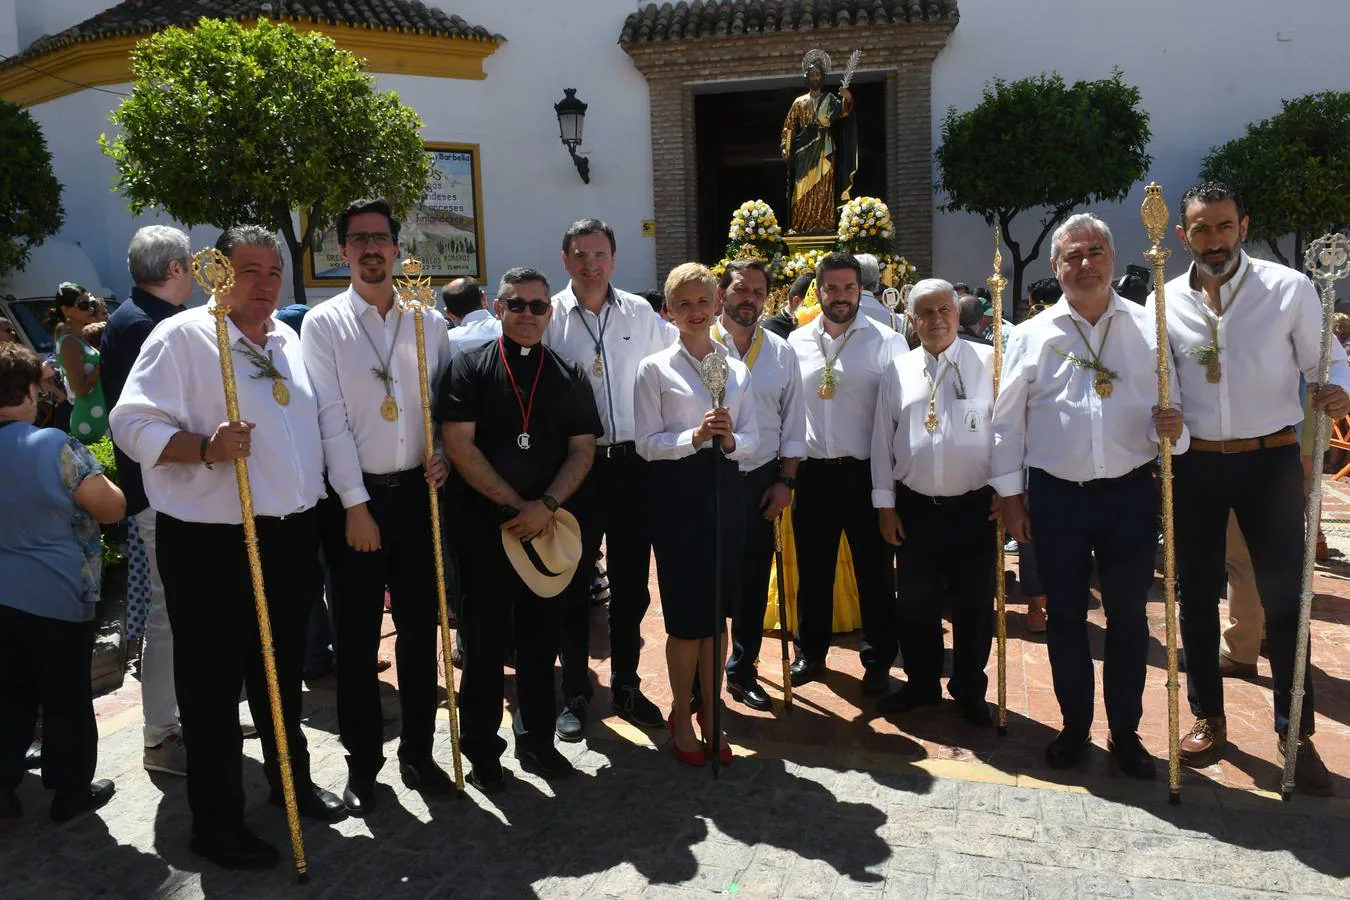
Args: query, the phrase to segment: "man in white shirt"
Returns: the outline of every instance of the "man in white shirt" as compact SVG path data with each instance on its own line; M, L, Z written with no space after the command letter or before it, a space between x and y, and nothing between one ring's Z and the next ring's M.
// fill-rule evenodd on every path
M883 538L897 549L898 606L897 627L907 684L877 704L882 713L901 713L940 701L944 652L942 622L943 607L950 604L953 635L953 666L947 689L968 721L980 727L991 726L985 669L993 635L993 599L995 584L995 524L1000 502L991 487L993 347L958 340L959 319L956 292L948 281L927 278L914 285L909 298L909 311L922 349L899 356L887 368L881 380L872 435L872 497Z
M118 445L141 466L149 505L157 511L157 555L175 642L175 678L187 756L187 789L192 818L191 850L227 868L261 868L276 865L279 853L244 825L243 753L237 703L244 684L261 744L271 803L282 806L282 794L233 459L247 459L284 718L300 815L334 821L345 815L341 798L311 783L307 745L300 727L301 675L311 598L322 588L318 503L324 494L323 457L316 402L295 332L274 318L284 272L278 239L259 225L227 229L215 246L230 258L236 278L231 292L216 300L230 307L228 326L241 421L227 422L214 317L209 306L191 309L163 321L146 340L109 421Z
M1174 440L1176 453L1184 453L1189 441L1178 406L1157 412L1156 329L1152 314L1115 294L1111 285L1115 256L1109 227L1097 217L1084 213L1069 217L1052 235L1052 267L1065 294L1056 305L1012 329L994 415L993 485L1002 497L1007 530L1020 542L1032 541L1048 598L1047 641L1055 690L1063 718L1063 729L1045 751L1051 768L1073 767L1088 750L1094 707L1094 668L1087 630L1090 578L1095 554L1107 622L1103 691L1110 730L1108 748L1125 774L1146 780L1155 776L1155 762L1138 738L1149 639L1145 600L1154 577L1158 500L1151 469L1162 436Z
M806 419L798 359L785 340L766 331L760 321L768 294L768 271L761 260L743 259L729 262L719 283L718 298L723 311L711 330L713 339L725 345L731 357L744 363L750 371L750 390L759 436L756 453L739 463L746 504L741 596L732 604L732 646L727 668L727 689L733 698L760 711L772 709L772 702L758 682L756 667L763 635L769 577L774 548L773 523L789 503L800 459L805 455Z
M552 298L554 309L544 340L548 347L581 366L593 389L604 430L596 448L594 463L576 500L585 543L577 576L559 604L559 636L564 707L557 720L557 734L562 740L580 741L592 692L589 673L590 581L603 537L611 592L609 607L612 706L614 713L646 729L664 727L665 715L641 693L637 671L641 647L641 622L651 602L648 587L651 553L645 485L647 463L636 454L633 399L637 368L643 358L669 346L672 338L645 298L612 287L616 247L612 229L596 218L573 222L562 239L562 261L571 281Z
M896 330L898 317L875 296L881 291L879 259L873 254L858 254L854 257L859 263L861 271L861 279L860 312L874 321L892 330Z
M1193 257L1193 266L1166 285L1166 314L1172 358L1193 439L1190 453L1176 463L1175 520L1182 637L1186 648L1188 698L1197 723L1182 740L1181 757L1188 765L1207 766L1220 756L1227 741L1218 639L1218 598L1224 587L1226 531L1231 508L1250 550L1259 596L1265 615L1274 690L1275 727L1282 755L1287 730L1300 602L1304 533L1303 474L1294 426L1304 417L1299 395L1300 376L1308 383L1314 409L1338 419L1350 412L1350 374L1340 342L1332 339L1331 383L1318 387L1322 317L1321 302L1306 276L1284 266L1248 257L1240 248L1249 224L1235 191L1212 181L1190 189L1181 200L1177 237ZM1314 725L1311 671L1306 678L1295 781L1300 792L1330 794L1331 778L1309 739Z
M454 791L454 781L431 758L438 693L437 659L439 615L427 484L443 485L447 465L437 447L426 448L422 422L416 331L412 313L397 308L393 272L399 253L400 224L383 198L353 202L336 217L339 249L354 276L350 288L314 309L307 317L302 345L305 364L315 391L329 490L322 511L323 547L333 584L332 604L337 644L337 706L339 733L347 753L348 781L343 799L352 814L365 814L373 804L375 779L383 763L383 719L377 666L387 588L397 637L395 651L402 718L398 756L403 784L434 795ZM447 330L441 313L429 308L423 312L428 385L434 391L449 359Z
M464 277L452 280L443 287L441 295L449 328L449 350L451 358L460 353L496 340L501 334L501 323L489 309L486 293L473 277Z
M797 356L803 382L807 424L807 458L800 467L793 520L799 574L797 656L790 671L794 686L824 679L832 626L834 581L841 533L847 535L857 580L864 638L860 653L865 672L861 690L868 695L884 694L898 649L894 621L895 593L892 549L881 537L871 499L872 484L869 460L877 394L883 371L909 348L901 335L859 314L861 267L848 253L830 253L818 263L815 280L822 312L813 322L792 332L788 343Z

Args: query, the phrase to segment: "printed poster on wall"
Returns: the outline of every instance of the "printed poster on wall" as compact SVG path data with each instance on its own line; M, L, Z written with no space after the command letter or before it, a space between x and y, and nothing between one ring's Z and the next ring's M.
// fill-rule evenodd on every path
M439 285L464 275L483 279L484 264L481 177L479 166L479 147L475 144L427 143L425 147L432 164L426 199L410 210L402 225L400 243L403 258L412 256L423 262L423 273ZM350 281L350 269L340 256L335 225L314 236L307 254L306 284L310 286L344 285Z

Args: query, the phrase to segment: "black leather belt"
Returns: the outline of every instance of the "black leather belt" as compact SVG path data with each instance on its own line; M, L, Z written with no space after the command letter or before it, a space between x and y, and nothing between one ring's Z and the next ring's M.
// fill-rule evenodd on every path
M865 460L849 456L844 457L826 458L808 458L805 465L844 466L867 462Z
M368 486L387 488L395 488L405 484L420 482L425 482L423 475L423 470L420 466L399 472L382 474L363 473L363 481Z
M598 445L596 449L596 458L615 459L636 455L636 449L635 442L631 441L627 441L606 445Z
M940 496L928 495L914 490L900 482L897 487L916 498L930 502L934 505L941 506L973 501L981 496L987 498L993 489L987 486L960 495Z

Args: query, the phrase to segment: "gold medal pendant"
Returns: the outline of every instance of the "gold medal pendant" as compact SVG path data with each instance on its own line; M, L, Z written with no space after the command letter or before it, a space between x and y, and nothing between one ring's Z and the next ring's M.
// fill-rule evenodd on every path
M593 373L598 377L604 375L604 369L603 360L601 354L597 352L595 356L592 368Z
M820 399L829 401L834 398L836 390L834 381L824 380L820 385L817 392Z
M387 395L381 405L380 410L382 417L387 421L392 423L396 421L398 417L398 407L396 402L392 395Z
M290 401L290 393L288 388L280 378L275 378L273 382L272 392L275 402L284 407L288 405Z
M939 425L938 417L933 409L929 409L924 419L923 423L926 430L930 434L935 432Z
M1221 364L1216 355L1208 360L1206 364L1206 378L1209 383L1216 384L1221 381L1222 373Z
M1094 382L1094 389L1099 396L1104 399L1109 399L1112 395L1114 388L1112 381L1104 375L1099 375Z

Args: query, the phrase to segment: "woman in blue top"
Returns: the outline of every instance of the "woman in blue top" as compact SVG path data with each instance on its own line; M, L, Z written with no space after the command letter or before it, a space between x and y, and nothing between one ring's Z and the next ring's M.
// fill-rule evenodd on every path
M90 680L96 605L99 596L101 569L98 523L118 522L125 513L125 500L81 442L58 430L34 428L42 369L39 358L21 344L0 344L0 466L6 488L0 492L0 633L0 819L23 814L16 792L24 776L24 753L32 739L39 707L44 718L43 785L54 792L50 816L59 823L106 803L115 788L110 780L93 781L97 750L97 735Z

